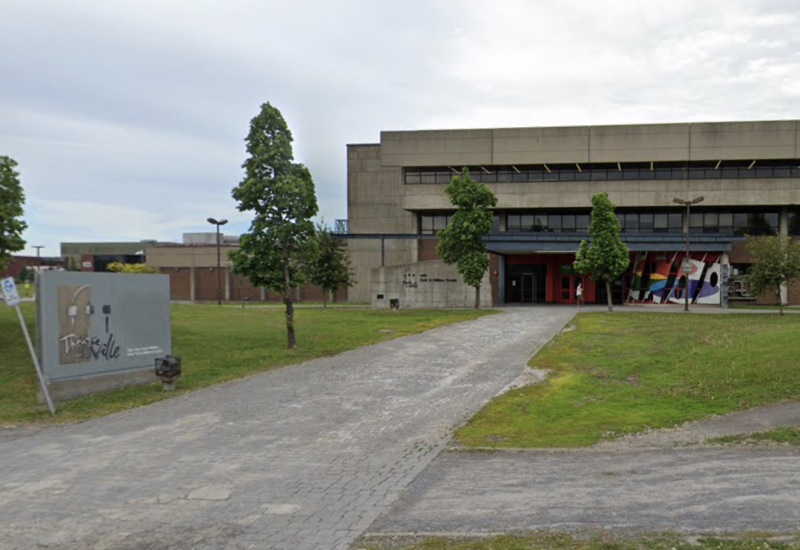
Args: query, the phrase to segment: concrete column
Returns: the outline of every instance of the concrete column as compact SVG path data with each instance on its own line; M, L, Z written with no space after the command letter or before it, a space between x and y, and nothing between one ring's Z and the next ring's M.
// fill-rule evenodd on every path
M192 302L196 301L196 283L195 279L196 279L195 267L189 267L190 289L190 299Z
M223 277L224 281L224 293L223 298L226 302L231 300L231 274L230 270L227 266Z
M784 207L780 210L779 227L779 234L782 240L788 241L788 208ZM780 292L780 300L783 305L788 305L788 289L787 285L781 285Z
M721 297L720 304L723 309L728 309L729 305L729 285L730 267L729 256L726 254L722 254L720 261L720 299Z

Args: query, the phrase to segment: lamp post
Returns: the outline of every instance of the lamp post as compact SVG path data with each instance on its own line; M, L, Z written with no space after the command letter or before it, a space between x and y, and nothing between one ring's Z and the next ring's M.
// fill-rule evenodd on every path
M689 277L691 273L691 263L689 262L690 248L690 209L692 205L697 204L703 201L704 197L700 196L690 200L674 198L672 202L686 207L685 234L685 243L686 249L684 261L681 269L685 278L684 297L685 306L684 311L689 313L689 287L690 289Z
M224 225L228 223L227 219L218 220L210 217L206 220L211 224L216 226L217 263L218 285L217 291L218 297L218 305L222 305L222 285L221 262L221 251L220 230L220 226Z

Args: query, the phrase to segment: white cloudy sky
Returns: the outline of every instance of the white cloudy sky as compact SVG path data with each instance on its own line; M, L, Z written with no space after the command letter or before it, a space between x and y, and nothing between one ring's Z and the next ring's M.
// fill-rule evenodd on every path
M346 217L346 143L378 142L380 130L752 119L800 118L800 3L795 0L494 0L408 1L342 0L0 0L0 154L16 158L27 195L28 245L45 245L44 254L56 254L62 241L179 239L184 231L207 230L206 216L228 217L232 234L247 229L248 214L237 212L229 191L240 181L248 122L266 100L281 109L294 134L296 158L311 167L322 214L328 221Z

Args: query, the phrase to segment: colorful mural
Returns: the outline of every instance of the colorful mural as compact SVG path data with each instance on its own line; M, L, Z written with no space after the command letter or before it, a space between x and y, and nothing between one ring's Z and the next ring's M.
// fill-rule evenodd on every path
M683 303L685 298L686 278L680 269L686 255L680 252L664 253L638 252L628 276L630 283L627 300L630 303ZM690 255L689 260L692 270L688 277L688 289L690 301L697 304L721 304L721 266L719 262L721 255L717 253L695 253Z

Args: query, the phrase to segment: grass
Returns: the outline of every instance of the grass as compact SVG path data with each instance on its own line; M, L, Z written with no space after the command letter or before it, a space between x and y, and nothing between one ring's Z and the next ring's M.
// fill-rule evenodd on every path
M776 304L759 305L751 304L745 304L733 303L728 305L730 309L739 309L772 310L779 311L780 306ZM800 306L788 305L784 306L784 310L795 310L800 309Z
M178 384L178 391L165 394L158 384L135 386L96 394L58 403L59 414L51 421L44 404L37 403L37 379L15 312L4 305L0 308L0 402L0 425L40 422L81 420L143 405L216 384L267 370L345 351L400 336L416 333L450 323L473 319L491 313L487 311L463 310L411 310L391 311L336 307L299 309L296 313L298 350L287 350L283 310L276 308L242 308L175 304L172 308L173 353L182 356L184 373ZM24 303L22 307L32 335L34 331L33 303Z
M767 431L745 434L729 436L723 436L709 439L705 442L712 444L738 444L748 445L771 444L780 444L792 446L800 446L800 426L782 426Z
M384 550L390 548L394 550L652 550L800 550L800 542L797 535L780 536L759 532L734 534L729 536L689 536L669 533L640 535L635 537L620 537L606 531L600 534L584 537L577 537L567 534L542 532L481 538L430 538L407 544L398 544L391 542L371 546L368 538L358 546L372 550Z
M603 439L653 428L673 427L686 421L786 400L800 399L800 363L796 360L800 349L800 321L794 316L714 315L688 315L672 313L612 313L583 313L575 318L576 329L563 332L542 349L530 362L531 367L552 371L545 383L515 389L494 399L455 434L458 442L469 447L575 447L592 445Z

